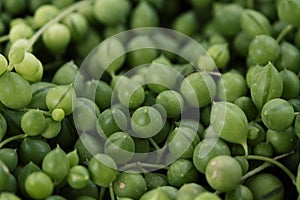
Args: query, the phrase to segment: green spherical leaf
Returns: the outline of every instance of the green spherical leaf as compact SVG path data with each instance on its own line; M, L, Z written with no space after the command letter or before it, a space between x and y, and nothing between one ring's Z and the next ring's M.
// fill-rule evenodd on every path
M241 17L241 27L244 32L250 37L253 38L257 35L265 34L266 35L271 35L271 31L272 29L269 21L267 17L261 13L255 10L251 9L245 9L242 14Z
M237 72L233 71L225 73L221 76L221 78L217 84L218 98L222 100L227 101L233 102L238 98L244 95L246 95L247 91L247 88L246 81L242 75Z
M2 160L2 161L8 168L10 172L12 172L16 169L18 162L18 155L16 149L8 148L3 148L1 149L0 150L0 160Z
M131 120L131 126L137 137L146 138L152 137L153 136L157 134L162 129L163 125L163 119L159 111L156 109L152 107L148 106L144 106L139 108L133 113Z
M33 19L34 23L38 28L43 26L44 25L49 21L58 15L60 11L59 10L55 5L51 5L47 4L46 5L42 5L36 8L35 12L34 13Z
M184 108L184 102L183 98L180 93L179 93L174 90L167 90L158 94L158 95L156 98L156 103L162 105L164 108L166 112L168 118L172 118L179 117L181 114Z
M97 0L94 5L93 8L93 13L96 19L100 22L106 25L113 25L124 22L130 10L130 4L128 0L120 0L122 1L116 0Z
M131 28L152 27L155 27L159 25L159 18L158 14L154 8L146 1L140 1L139 3L132 12L131 16L130 25Z
M253 176L248 180L245 184L251 191L253 195L253 199L257 199L261 198L265 196L269 196L271 198L275 200L279 200L284 198L284 188L283 184L279 178L271 174L267 173L261 173Z
M222 140L218 139L217 141L215 138L207 138L203 140L195 147L195 149L193 155L193 163L197 170L202 173L205 173L207 166L207 165L211 159L217 156L222 155L229 155L231 154L229 146Z
M185 101L190 105L194 107L200 107L200 108L205 106L212 102L216 94L216 84L210 75L206 72L196 72L198 73L193 73L186 77L182 82L180 87L180 91Z
M98 107L94 102L89 99L83 98L77 98L75 102L73 102L74 105L73 112L72 112L76 128L80 130L87 131L92 131L96 130L96 124L98 116L100 112Z
M240 185L235 189L231 191L226 193L225 198L225 200L235 200L239 199L248 200L253 200L253 196L252 193L249 188L243 185Z
M191 11L186 11L188 12L184 12L177 17L175 19L173 23L172 27L174 30L182 33L189 36L193 36L195 33L199 25L196 17L195 12Z
M0 113L0 141L2 140L6 133L7 129L7 122L4 116Z
M286 0L282 1L279 1L278 8L278 15L280 19L281 20L290 24L294 26L300 26L300 20L299 22L300 16L300 2L296 0Z
M125 197L134 199L138 199L145 193L147 188L146 186L146 182L144 178L141 174L135 173L133 173L123 172L119 174L113 183L113 188L116 196L121 197Z
M113 38L110 38L110 39L103 41L99 46L96 53L99 57L98 56L99 61L98 61L100 66L108 72L111 73L116 73L122 66L125 60L125 48L123 44L117 39Z
M198 195L207 191L204 187L196 183L188 183L186 184L185 184L179 188L177 196L178 196L178 199L184 199L191 200L198 196Z
M291 126L294 120L295 115L294 114L294 110L291 104L287 101L282 99L277 98L269 101L263 106L261 113L262 120L263 122L269 129L281 131L285 130ZM278 118L278 116L284 116L284 118Z
M41 111L37 110L28 110L23 116L21 120L21 127L25 134L29 135L30 136L35 136L40 134L45 130L47 121L44 115Z
M17 73L25 78L28 77L32 77L36 74L37 74L40 68L40 66L42 66L41 62L36 58L33 54L26 52L24 56L24 59L20 62L14 66ZM39 80L32 79L33 78L27 80L32 81L36 82L41 80L42 77L41 77L40 78Z
M114 133L108 137L105 143L104 150L105 153L110 156L115 160L117 164L123 164L127 162L133 157L135 150L135 146L134 142L132 138L128 133L122 132L118 132Z
M104 187L108 187L110 183L112 183L116 177L117 175L117 166L115 162L110 156L103 154L96 154L90 161L88 167L91 177L91 179L96 185Z
M222 192L227 192L231 191L236 188L239 184L241 180L242 176L242 170L240 165L237 160L229 156L221 155L223 156L218 156L210 160L207 166L207 168L205 174L207 180L210 186L216 190Z
M250 89L251 97L254 103L257 107L259 109L261 109L265 103L272 99L277 98L279 98L282 94L283 88L283 84L282 79L279 73L272 63L268 63L268 64L254 74L255 76L251 84Z
M280 47L275 39L270 36L266 35L258 35L250 42L249 47L249 55L252 60L256 63L260 65L265 65L269 62L273 62L276 61L279 56L280 52Z
M87 33L88 29L88 22L86 18L80 13L78 12L74 12L76 13L72 13L63 20L63 23L67 25L70 31L72 41L77 41L82 40ZM70 0L72 1L74 0Z
M60 180L67 176L69 171L70 167L69 161L68 161L66 153L58 146L57 147L48 153L47 154L43 160L42 164L42 168L45 173L49 175L53 180Z
M31 198L38 199L44 199L51 195L53 191L54 188L53 183L48 175L42 172L33 172L27 177L25 183L25 187L26 191Z
M75 98L75 93L72 85L62 85L51 88L46 95L46 104L50 111L54 110L55 108L59 108L63 109L66 115L67 115L71 114L72 110L72 103L74 96Z
M189 128L180 126L181 127L176 128L170 133L168 139L167 137L168 147L169 149L171 154L173 154L173 156L182 158L189 159L193 157L193 153L196 146L200 141L199 136L198 138L197 132Z
M97 121L96 127L98 132L101 136L109 137L113 133L126 130L127 126L127 118L125 114L120 110L116 108L108 108L99 114Z
M3 188L4 190L7 184L8 184L9 178L9 169L1 159L0 162L0 173L1 177L0 182L0 189L2 192Z
M32 162L36 164L37 165L41 165L44 158L51 150L50 146L46 141L38 139L37 138L27 137L21 143L18 150L19 158L22 164L24 165L30 162Z
M153 199L162 200L169 200L169 199L166 193L159 188L155 189L154 189L147 192L141 196L140 200L149 200Z
M272 146L275 153L278 154L282 154L287 153L291 151L296 148L298 138L295 132L294 128L291 127L283 131L277 131L271 130L269 129L266 134L266 141Z
M123 105L128 108L133 109L135 109L139 107L143 102L145 97L145 93L144 89L141 84L124 76L122 76L116 84L115 89L117 93L118 99L122 105Z
M42 38L43 41L45 45L52 53L59 54L64 52L69 43L71 39L71 35L70 31L66 25L57 23L51 26L43 33Z
M198 180L198 173L192 162L190 160L182 159L178 159L170 165L167 173L167 177L168 181L171 186L180 187L185 184L188 183L194 182Z
M219 5L218 4L213 8L215 8L213 13L214 15L214 23L216 27L220 32L222 34L228 36L232 36L239 32L241 28L240 23L240 18L242 14L243 10L243 8L237 4ZM230 15L226 14L228 13L232 13Z
M67 179L69 185L73 188L78 189L83 188L88 184L90 177L88 169L83 166L77 165L73 167L69 171Z
M28 81L16 73L14 72L6 72L0 76L0 85L4 86L0 88L0 100L2 104L9 108L16 109L24 108L28 105L31 100L32 96L30 85Z
M211 120L211 126L216 133L217 134L223 139L226 141L234 143L240 144L243 146L246 153L247 155L247 145L246 140L247 142L248 128L248 121L246 116L242 109L233 103L221 101L222 102L217 102L213 104L212 108L210 122Z

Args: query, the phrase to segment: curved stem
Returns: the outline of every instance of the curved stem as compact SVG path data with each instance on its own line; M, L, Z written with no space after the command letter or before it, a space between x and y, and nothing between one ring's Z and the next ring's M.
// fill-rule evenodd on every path
M264 162L264 163L252 170L247 173L243 176L241 180L242 182L244 181L248 178L261 171L273 165L273 163L268 162ZM286 157L294 153L295 152L292 152L284 154L274 157L273 159L276 160Z
M144 163L140 163L140 166L146 168L161 168L159 169L163 168L167 168L166 167L165 165L156 164Z
M113 189L112 182L109 186L110 198L111 200L115 200L115 197Z
M28 135L24 134L19 134L21 135L16 135L8 138L1 142L0 145L0 149L7 144L13 141L26 138Z
M116 76L115 73L116 72L108 71L108 75L109 73L110 77L112 77L112 78Z
M148 140L155 149L156 150L160 150L160 148L156 142L155 142L153 138L149 138Z
M213 76L221 77L222 75L223 74L219 72L209 71L207 73Z
M52 115L50 111L47 111L34 108L22 108L24 109L19 109L19 111L23 111L26 112L32 110L37 110L41 112L47 117L51 117Z
M286 35L287 34L293 29L293 26L291 25L287 25L280 33L276 39L277 43L280 43L281 41Z
M264 163L252 170L245 174L241 179L242 183L244 181L255 174L256 174L261 171L273 165L273 164L268 162L264 162Z
M138 165L138 168L140 172L145 174L146 172L147 174L147 170L145 170L141 165Z
M47 23L34 34L29 40L28 46L27 46L25 50L28 51L34 44L43 33L44 31L54 24L58 22L62 19L67 15L72 12L80 8L84 7L85 3L87 5L92 1L81 1L77 3L76 3L62 11L60 14Z
M135 162L137 163L133 163L127 164L123 166L119 169L119 171L123 171L128 170L134 168L139 168L137 169L146 168L157 168L161 169L166 167L165 165L155 164L147 163Z
M247 142L245 142L241 144L245 152L245 155L247 158L248 154L248 147Z
M160 149L160 148L156 142L153 138L150 138L148 139L151 144L155 149L158 153L158 155L156 161L157 162L159 162L160 161L162 156L163 156L163 152L161 150L163 149Z
M98 200L104 200L104 196L107 188L105 187L101 187L100 190Z
M4 42L9 40L9 35L4 35L0 37L0 43Z
M9 64L6 71L10 72L11 71L14 69L14 65L10 63Z
M275 158L270 158L262 156L254 155L248 155L246 158L249 160L259 160L267 162L275 165L281 169L283 171L289 176L293 183L294 185L296 181L296 178L292 172L286 167L282 164L274 159ZM264 165L262 168L265 167Z

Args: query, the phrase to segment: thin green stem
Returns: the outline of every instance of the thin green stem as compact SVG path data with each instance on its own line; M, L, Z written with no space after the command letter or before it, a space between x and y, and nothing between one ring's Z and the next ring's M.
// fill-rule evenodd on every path
M162 155L163 157L163 152L161 148L160 150L160 148L156 142L153 138L150 138L148 139L152 146L154 147L158 154L156 162L158 163L161 159Z
M0 43L4 42L9 40L9 35L4 35L0 37Z
M165 167L167 166L158 164L144 163L140 163L140 166L144 168L160 168L158 169L167 168Z
M134 163L127 164L119 168L119 171L125 171L130 169L135 168L138 166L137 163L138 162Z
M286 35L287 34L294 28L293 26L289 24L289 25L286 26L280 33L276 39L277 43L280 43L281 41Z
M286 157L295 153L296 152L292 151L291 152L279 155L273 158L274 160L278 160L282 158Z
M79 9L92 2L90 1L81 1L79 2L74 4L64 10L57 16L51 20L47 23L34 34L29 40L28 46L27 46L25 50L27 51L32 48L32 47L34 44L38 39L44 32L47 29L54 24L59 22L61 20L66 16L74 11Z
M255 174L273 165L273 163L269 162L264 162L264 163L254 169L250 171L242 177L242 182L244 181ZM283 158L290 155L294 153L295 152L291 152L289 153L283 154L275 157L272 159L277 160Z
M218 72L211 71L207 72L207 73L213 76L221 77L222 75L222 73Z
M160 148L156 142L155 142L153 138L150 138L148 139L151 144L155 149L155 150L159 151L157 150L160 150Z
M137 166L140 172L145 174L146 172L147 174L147 170L144 169L143 166L140 165L140 162L136 164L139 164Z
M20 134L18 135L17 135L10 137L6 139L0 143L0 149L7 144L13 141L26 138L28 135L24 134Z
M47 117L51 117L52 116L51 112L43 110L32 108L24 108L19 110L22 111L26 112L32 110L37 110L41 112Z
M104 200L104 196L107 188L105 187L101 187L100 190L98 200Z
M110 198L111 200L115 200L115 197L113 188L112 183L109 185Z
M112 71L108 71L108 75L109 73L110 77L112 77L112 78L116 76L115 74L116 73Z
M123 166L118 170L123 171L124 171L135 168L138 168L139 170L145 168L156 168L161 169L167 167L164 165L156 164L146 163L137 162L133 163L127 164ZM144 170L140 171L143 172L143 171Z
M9 72L13 70L14 69L14 65L10 63L9 64L7 68L8 73Z
M270 158L262 156L254 155L248 155L246 158L249 160L259 160L267 162L275 165L281 169L283 171L289 176L293 183L294 185L296 181L296 178L292 172L286 167L275 159L274 158ZM262 168L265 167L264 165Z
M248 154L248 147L247 142L245 142L241 144L245 152L245 155L247 158Z
M250 177L269 167L273 165L273 164L268 162L264 162L264 163L252 170L245 174L241 179L242 182L249 178Z

